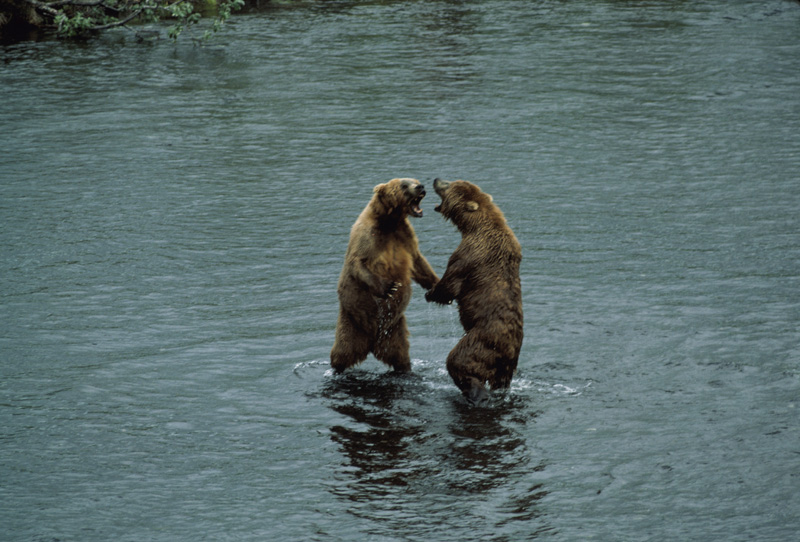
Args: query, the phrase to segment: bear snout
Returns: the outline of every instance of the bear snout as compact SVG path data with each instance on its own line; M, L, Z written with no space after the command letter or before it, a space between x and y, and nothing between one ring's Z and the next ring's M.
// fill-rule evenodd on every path
M437 177L434 181L434 189L440 196L445 192L451 183L443 180Z

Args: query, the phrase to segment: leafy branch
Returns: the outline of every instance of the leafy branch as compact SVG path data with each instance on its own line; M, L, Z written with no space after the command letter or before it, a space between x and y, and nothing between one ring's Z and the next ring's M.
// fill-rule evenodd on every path
M51 0L19 0L34 10L36 22L41 22L40 26L54 28L59 36L67 38L82 37L119 27L124 27L139 34L133 25L164 20L168 20L172 23L167 32L170 39L177 40L184 30L194 28L201 20L204 13L213 12L212 20L208 28L197 41L206 41L223 26L234 11L241 9L244 5L244 0Z

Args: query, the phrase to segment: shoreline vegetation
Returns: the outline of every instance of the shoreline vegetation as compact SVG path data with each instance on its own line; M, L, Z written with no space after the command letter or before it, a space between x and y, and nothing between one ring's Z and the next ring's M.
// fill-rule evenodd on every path
M218 31L233 12L243 8L246 0L0 0L0 42L13 42L34 38L41 34L56 36L63 39L87 38L115 28L127 29L139 40L154 33L146 25L162 21L169 23L165 33L175 41L186 29L194 41L206 41ZM200 30L199 36L194 33L194 29ZM198 24L205 19L207 24Z
M218 32L233 12L241 10L245 7L254 8L290 6L314 3L314 0L0 0L0 44L11 43L55 35L58 39L86 39L117 27L127 30L138 40L163 36L164 31L171 40L176 40L186 31L194 42L205 42ZM153 23L164 22L161 30L153 30ZM800 4L800 0L786 0L787 3Z

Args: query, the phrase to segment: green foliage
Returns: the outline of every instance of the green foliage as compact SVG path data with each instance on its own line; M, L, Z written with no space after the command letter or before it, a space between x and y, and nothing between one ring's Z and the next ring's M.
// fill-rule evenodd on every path
M245 4L245 0L222 0L219 5L217 15L212 24L209 30L206 30L203 36L204 40L210 39L215 33L219 31L224 23L231 15L232 11L239 11Z
M244 0L68 0L56 0L51 6L46 3L39 4L47 9L43 13L52 17L52 23L59 36L66 38L82 37L95 33L117 27L124 27L136 32L136 24L154 23L163 20L169 20L171 24L166 31L170 39L177 40L184 31L199 25L204 18L200 11L209 16L210 22L202 25L207 27L200 38L192 38L199 42L205 41L211 38L231 16L232 12L241 9L244 5Z
M95 20L91 17L86 16L85 14L79 11L73 17L69 17L62 11L55 17L55 21L59 35L67 37L75 37L83 35L95 26Z
M168 34L171 39L176 40L181 34L185 27L197 24L201 18L200 14L194 12L194 7L189 1L179 1L164 7L165 11L170 18L178 21L168 29Z

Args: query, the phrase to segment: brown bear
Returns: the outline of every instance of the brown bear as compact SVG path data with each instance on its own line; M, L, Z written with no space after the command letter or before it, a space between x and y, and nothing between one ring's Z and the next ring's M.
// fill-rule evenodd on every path
M454 299L458 302L460 321L466 333L449 354L447 360L447 370L470 404L481 404L489 399L484 383L488 381L492 389L509 387L516 368L523 338L523 314L519 270L521 259L521 247L499 208L494 204L491 196L481 191L478 186L466 181L447 182L436 178L434 188L443 201L434 209L457 226L462 235L461 243L450 257L445 273L433 289L426 293L426 301L449 305Z
M438 277L419 250L417 237L407 216L421 217L423 213L419 205L426 193L423 185L416 179L398 178L375 187L372 198L353 225L343 267L338 284L340 307L334 343L331 353L331 366L338 373L365 360L369 353L398 372L409 372L411 368L409 353L408 333L404 312L412 295L411 278L427 290L438 282Z

